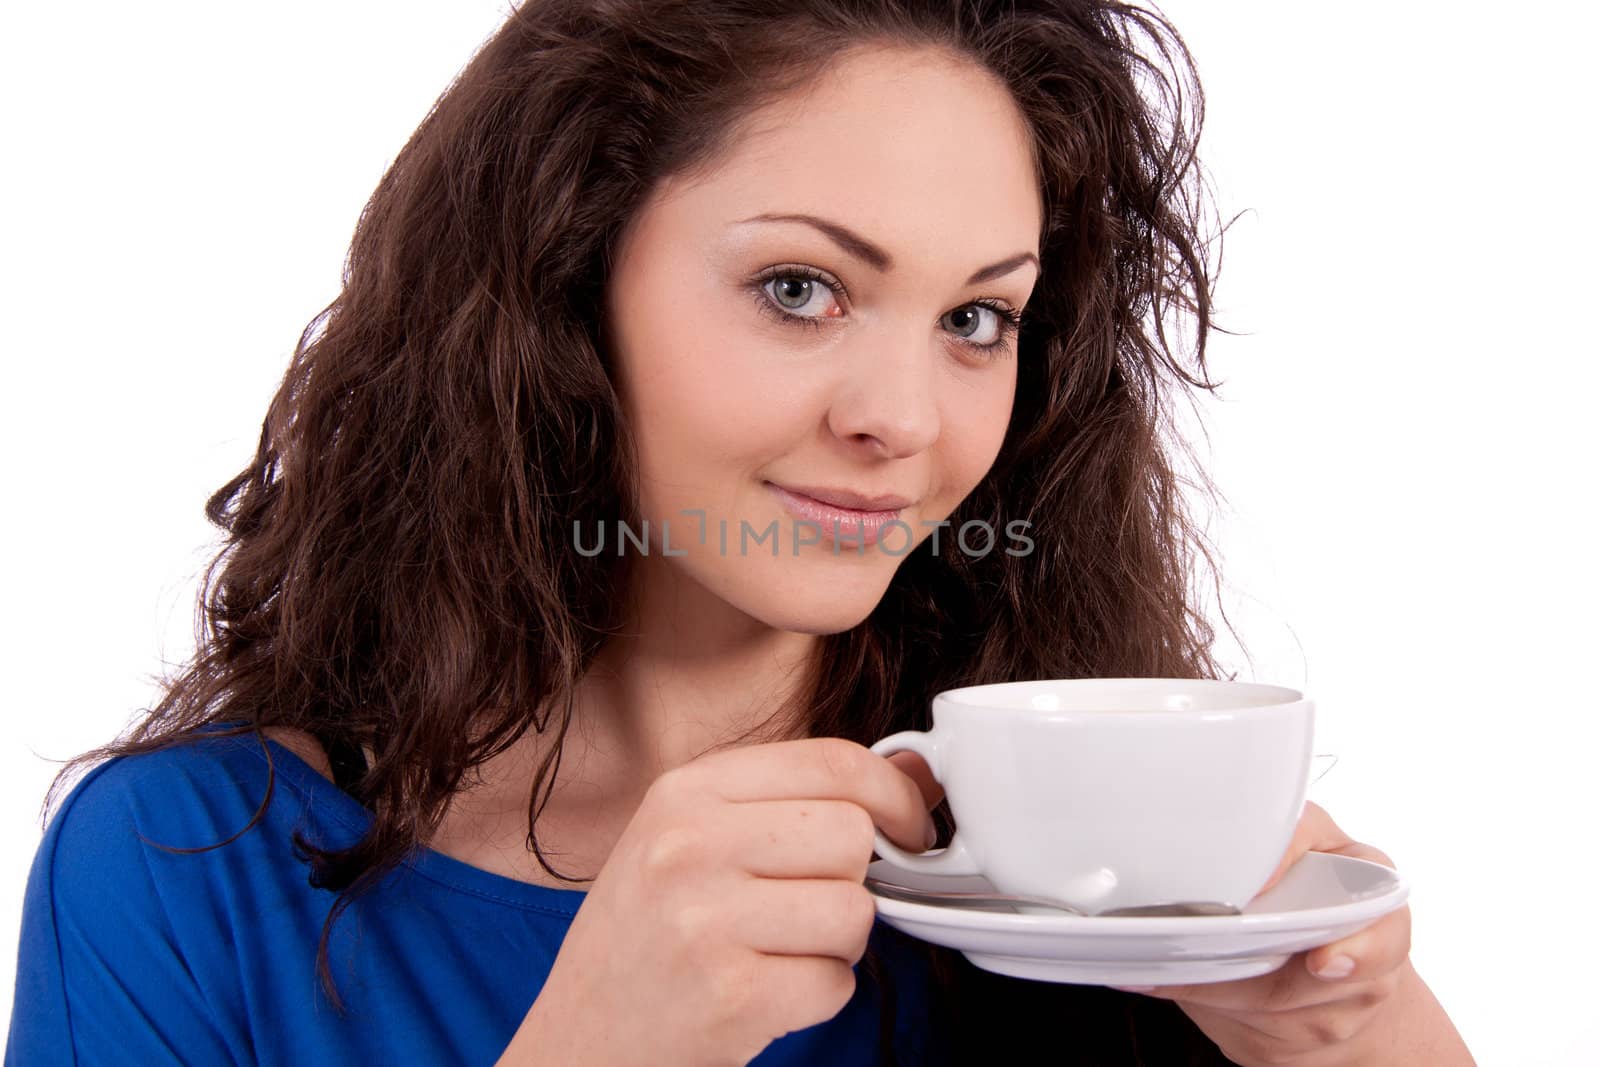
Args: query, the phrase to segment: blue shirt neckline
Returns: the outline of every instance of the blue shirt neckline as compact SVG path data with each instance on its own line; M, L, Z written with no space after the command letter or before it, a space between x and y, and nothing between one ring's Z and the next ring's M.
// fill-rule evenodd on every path
M513 906L574 916L586 897L587 890L555 888L528 883L480 868L422 845L404 863L419 874L452 889ZM270 738L264 739L273 752L272 763L276 774L283 777L307 798L314 801L319 811L328 814L360 836L375 818L375 814L327 778L290 749ZM238 735L228 739L244 745L265 763L267 757L253 735Z

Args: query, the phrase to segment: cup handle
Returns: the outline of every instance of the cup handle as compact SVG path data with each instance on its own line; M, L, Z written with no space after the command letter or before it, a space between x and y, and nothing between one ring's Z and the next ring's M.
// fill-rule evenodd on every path
M908 853L891 843L880 830L875 829L875 850L880 857L892 865L912 873L938 875L973 875L981 873L965 846L958 829L945 848L921 854ZM922 757L938 781L941 769L938 755L940 740L936 729L928 731L905 731L886 736L870 746L870 751L884 757L896 751L912 751Z

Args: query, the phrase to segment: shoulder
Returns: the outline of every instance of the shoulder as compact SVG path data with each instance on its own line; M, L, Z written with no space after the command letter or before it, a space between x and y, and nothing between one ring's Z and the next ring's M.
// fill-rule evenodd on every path
M319 819L304 786L277 761L278 773L272 777L258 737L250 734L212 736L202 732L156 750L114 757L93 767L71 789L50 820L30 869L30 889L38 904L73 922L85 937L124 943L132 929L161 930L180 940L186 928L219 917L250 897L238 888L305 880L289 847L296 833L306 831L319 841L352 832Z
M226 928L251 910L253 897L239 887L261 870L262 835L245 835L215 850L205 851L242 830L261 806L266 762L251 750L255 737L207 737L201 734L161 749L111 758L93 767L73 786L52 816L30 868L22 910L13 1039L18 1056L51 1063L68 1046L85 1062L156 1062L180 1047L197 1062L232 1062L232 1048L247 1048L245 1031L230 1030L237 958L214 947L232 944Z
M259 810L265 797L267 764L256 750L261 742L249 735L211 736L200 732L153 751L115 756L91 768L72 788L51 819L43 843L51 848L57 868L77 863L92 864L97 856L118 855L143 838L186 847L225 837L243 826L230 824ZM281 774L275 792L282 791Z
M338 806L339 794L312 789L319 779L302 761L316 754L308 737L290 736L273 760L256 734L217 735L206 729L161 749L113 757L91 768L69 791L50 819L30 869L30 884L39 905L81 918L86 934L98 927L106 937L119 936L118 927L166 928L169 932L209 920L249 921L239 905L265 892L292 893L305 883L306 874L297 852L301 839L326 847L344 847L361 836L360 807L347 799L347 811ZM302 758L291 762L285 748Z
M247 855L266 860L264 835L281 838L310 819L320 825L327 820L308 815L308 809L324 810L308 794L310 774L305 767L289 766L281 750L272 762L261 738L252 733L219 734L213 725L152 751L116 756L92 767L69 791L49 821L38 860L51 866L62 883L92 870L128 879L157 874L176 861L187 871L197 870L196 856L212 856L233 866ZM329 780L328 761L317 741L306 731L267 729L264 734ZM207 846L230 842L212 852Z

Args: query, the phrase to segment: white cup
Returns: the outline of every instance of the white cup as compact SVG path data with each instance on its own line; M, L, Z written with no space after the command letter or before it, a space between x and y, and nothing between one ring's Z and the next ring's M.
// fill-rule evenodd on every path
M985 876L1001 892L1052 897L1092 914L1117 907L1201 901L1244 907L1264 886L1289 847L1305 801L1313 739L1314 703L1296 690L1258 683L1157 678L1026 680L941 691L932 701L932 730L894 733L870 747L881 756L904 749L918 753L944 788L957 829L947 848L923 854L908 854L877 833L876 852L887 863L917 874Z

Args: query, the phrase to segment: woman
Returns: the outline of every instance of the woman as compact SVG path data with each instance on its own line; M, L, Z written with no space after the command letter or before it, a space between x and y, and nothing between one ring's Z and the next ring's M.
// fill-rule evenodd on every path
M1214 676L1209 630L1189 599L1189 564L1204 552L1158 434L1171 390L1203 387L1210 286L1194 202L1193 131L1139 84L1177 91L1194 75L1180 40L1161 19L1103 3L537 1L518 9L437 104L381 182L359 224L341 295L305 333L250 464L207 504L229 538L203 593L209 626L194 662L129 736L73 761L115 756L80 782L52 819L30 878L8 1063L72 1055L87 1062L865 1063L1002 1062L1022 1054L1066 1063L1471 1062L1410 964L1405 911L1258 980L1140 993L1001 978L877 923L863 880L875 825L909 848L950 832L948 812L916 757L876 758L861 746L898 729L925 727L930 695L952 686L1034 676ZM794 535L823 498L905 523L904 546ZM1279 873L1310 847L1377 857L1312 807ZM1158 325L1174 308L1195 314L1196 377ZM1338 950L1358 957L1345 980L1312 977ZM952 536L975 522L1000 543ZM1003 540L1022 519L1031 551Z

